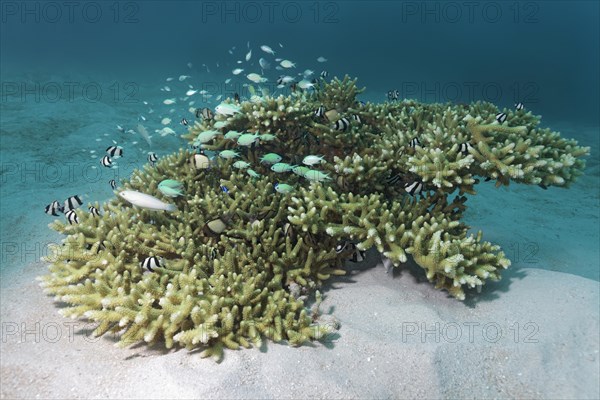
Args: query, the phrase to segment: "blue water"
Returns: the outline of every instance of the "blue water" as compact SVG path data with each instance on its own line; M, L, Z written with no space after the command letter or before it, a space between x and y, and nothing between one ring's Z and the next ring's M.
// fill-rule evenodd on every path
M47 203L78 193L85 195L84 201L103 201L113 196L108 180L125 178L145 161L148 150L163 156L186 144L179 137L155 134L165 116L172 119L171 127L179 134L185 130L179 123L182 117L191 118L186 101L170 106L161 103L165 98L181 97L191 84L195 89L208 91L212 98L195 95L195 107L216 105L218 96L228 97L237 92L247 96L246 73L259 72L258 59L264 56L274 68L276 56L296 62L295 72L328 70L330 77L347 75L359 78L359 86L368 88L359 98L366 101L384 101L387 90L398 89L401 97L428 102L468 102L482 100L510 109L517 100L544 119L542 123L592 148L585 175L568 190L514 186L498 190L482 184L465 217L475 230L482 229L486 239L501 245L513 260L513 268L528 267L561 271L599 280L598 222L600 82L598 2L365 2L193 2L189 1L73 2L1 2L0 106L2 263L2 274L29 266L41 274L45 265L39 261L49 242L60 239L45 226L53 220L42 212ZM118 170L100 171L97 157L113 140L124 146L126 155ZM140 118L153 136L152 149L138 136L119 134L116 125L134 129ZM272 82L283 72L272 69L264 74ZM259 50L264 43L276 52L274 57ZM230 72L238 66L246 70L236 77ZM253 58L245 62L249 44ZM180 83L179 75L191 76ZM329 61L316 62L321 55ZM161 90L167 84L172 92Z

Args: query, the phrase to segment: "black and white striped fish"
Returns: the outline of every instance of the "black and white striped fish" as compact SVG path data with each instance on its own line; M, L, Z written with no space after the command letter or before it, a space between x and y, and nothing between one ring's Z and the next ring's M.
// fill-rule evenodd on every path
M404 188L407 193L413 196L422 192L423 188L423 184L420 180L416 180L414 181L405 183Z
M325 70L323 70L320 74L320 78L324 79L327 78L328 74L329 73Z
M336 246L335 251L339 254L343 252L352 251L347 258L348 261L355 262L362 262L365 258L365 251L358 249L356 244L351 242L344 241Z
M107 155L105 155L101 160L101 164L105 167L109 168L112 166L112 162L111 158Z
M391 101L398 100L400 95L398 90L389 90L387 94L388 100Z
M95 216L100 216L100 213L98 209L94 206L89 206L88 209L91 214Z
M515 109L518 111L520 111L524 109L524 107L523 103L520 102L515 104Z
M64 212L76 209L77 208L83 204L83 203L79 196L78 195L74 195L65 200L63 208Z
M162 267L161 262L159 258L155 256L151 256L144 259L140 264L141 268L144 269L148 270L150 272L154 272L154 269L157 268Z
M325 108L322 104L321 107L320 105L316 111L315 109L314 115L318 117L324 117L325 113Z
M399 182L402 178L402 175L400 174L394 174L396 175L392 175L385 180L386 184L390 185L394 185Z
M197 108L195 114L196 118L201 118L204 120L211 120L214 118L214 114L211 109L210 109L206 107L204 108Z
M45 207L45 213L49 215L56 216L58 216L57 212L63 212L63 208L57 200L54 200L53 202Z
M76 212L73 210L69 210L65 212L65 215L70 225L74 224L72 223L78 224L79 222Z
M153 152L149 152L148 155L147 159L153 166L158 159L158 156Z
M414 138L410 140L409 145L409 147L414 148L418 145L419 146L421 146L421 144L417 137L415 136Z
M468 155L469 153L469 149L473 147L470 145L471 144L467 142L465 143L460 144L459 151L464 155Z
M181 122L180 123L184 126L188 126L188 122L186 118L182 118Z
M123 153L123 149L119 146L109 146L106 150L106 151L110 157L116 157L114 156L121 157L122 157Z
M117 186L116 181L113 179L112 178L109 182L110 185L113 190L115 190Z
M359 115L355 114L352 114L351 118L359 124L361 123L361 119Z
M495 118L498 123L501 124L505 122L507 118L507 114L502 112L497 114L496 114Z
M337 121L336 122L334 125L334 129L340 131L345 131L347 130L349 126L349 122L347 118L344 117Z

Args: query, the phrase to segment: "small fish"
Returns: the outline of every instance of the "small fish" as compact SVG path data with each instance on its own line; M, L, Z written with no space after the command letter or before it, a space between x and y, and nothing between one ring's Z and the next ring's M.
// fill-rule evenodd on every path
M186 80L184 79L190 78L190 76L184 75L180 75L178 79L180 82Z
M272 134L267 133L259 136L260 141L264 141L267 142L272 141L276 139L276 136Z
M173 98L169 99L165 99L163 102L163 104L168 105L175 104L176 102L177 101Z
M396 175L391 175L391 176L385 179L386 184L390 185L394 185L402 179L402 175L400 174L394 174Z
M352 114L351 116L352 120L353 120L359 124L361 123L361 119L359 115L355 114Z
M106 150L106 151L110 157L122 157L123 155L123 149L119 146L109 146Z
M117 129L122 133L125 133L125 129L119 125L117 125Z
M314 71L309 69L307 69L302 73L304 77L308 77L314 74Z
M98 209L94 206L89 206L88 209L91 214L95 216L100 216L100 213Z
M191 69L193 65L191 64L193 63L189 62L185 65L189 66L187 67Z
M279 155L275 153L268 153L263 156L260 161L263 163L273 164L277 163L282 160L282 157Z
M234 168L241 169L245 169L249 167L250 165L250 164L244 161L236 161L233 165Z
M206 169L210 167L210 160L202 151L201 153L193 155L190 160L191 165L196 169Z
M137 132L142 136L149 146L151 146L151 136L149 135L147 130L143 125L139 124L137 126Z
M204 120L211 120L215 117L211 109L204 107L206 108L200 108L196 109L195 114L196 118L201 118Z
M258 74L254 73L251 73L246 76L249 80L250 80L255 83L262 83L267 81L267 79Z
M404 188L407 193L413 196L422 192L423 188L423 183L418 180L414 180L416 181L405 183Z
M292 168L292 172L296 174L297 175L304 177L304 174L309 171L310 171L310 168L303 166L296 166Z
M154 167L155 162L158 160L158 156L153 152L149 152L147 158L147 159Z
M58 216L57 211L63 212L64 208L60 206L60 203L56 200L53 201L53 202L45 207L45 213L49 215L56 216Z
M183 195L183 185L181 182L169 179L160 182L158 186L159 191L164 195L170 197L177 197Z
M194 144L198 145L207 143L213 140L216 136L220 135L220 131L211 130L207 130L209 131L204 131L199 134L198 135L194 141Z
M188 124L189 124L187 119L186 118L182 118L182 121L181 119L180 124L184 126L188 126Z
M176 133L174 130L168 127L166 127L162 129L157 131L160 135L162 137L169 135L175 135Z
M220 157L226 159L232 159L234 158L239 157L240 154L238 152L231 150L224 150L219 153L219 155Z
M321 56L317 58L317 61L321 63L325 62L328 60L324 57Z
M155 256L153 256L145 258L140 264L141 269L145 269L150 272L154 272L156 268L161 268L162 266L161 261L162 260Z
M186 96L191 96L197 93L199 91L195 90L190 90L192 89L188 90L186 93Z
M417 146L421 146L421 144L418 138L418 137L415 136L414 138L410 140L409 145L409 147L414 148Z
M357 262L362 262L365 258L365 251L359 250L356 244L346 241L344 241L336 246L335 251L339 254L343 252L351 252L347 259L348 261Z
M524 109L524 107L523 103L520 102L515 104L515 109L518 111L520 111Z
M125 200L133 205L141 208L153 210L176 211L176 206L172 204L168 204L154 197L147 194L131 190L127 190L119 192L119 196Z
M229 189L225 186L224 185L220 185L220 189L225 193L227 194L229 193Z
M249 50L245 57L245 60L248 61L251 59L252 54L252 50Z
M260 58L259 60L259 64L262 69L269 69L270 67L270 63L266 62L268 61L263 58Z
M242 133L233 130L228 132L224 135L224 138L228 140L234 140L238 138Z
M238 103L240 102L240 97L238 93L236 93L238 92L234 93L234 101Z
M280 66L284 68L294 68L296 64L288 60L283 60L280 62Z
M252 169L247 169L246 172L252 177L257 178L261 176L261 175Z
M236 113L240 113L240 107L236 105L228 103L220 103L215 109L215 110L217 114L226 115L233 115Z
M325 116L325 108L322 104L316 111L315 109L314 115L321 118Z
M112 162L111 158L107 155L105 155L101 160L101 164L105 167L109 168L112 166Z
M237 144L241 146L250 146L256 142L259 138L259 134L243 134L237 139Z
M312 170L308 169L305 173L304 171L303 177L311 181L320 182L331 180L331 178L326 174L320 171Z
M349 126L349 122L347 118L342 118L337 121L336 121L334 125L334 129L340 131L345 131L347 130Z
M298 83L298 87L299 87L304 90L314 87L315 84L312 82L305 79L304 79L299 82Z
M461 145L460 143L459 151L465 156L469 154L469 149L473 147L469 144L471 143L462 143Z
M271 166L271 171L278 173L290 172L295 167L291 165L286 163L276 163Z
M291 192L294 190L293 186L286 184L275 183L274 185L274 189L279 193L286 194Z
M78 224L79 222L78 217L75 211L73 210L69 210L65 212L65 215L70 225L74 224L72 223Z
M162 125L166 125L170 124L172 120L170 118L166 117L162 119L161 122Z
M269 46L265 45L261 45L260 47L262 51L263 51L272 55L275 55L275 53Z
M109 182L110 185L113 190L115 190L117 186L115 179L111 179Z
M398 90L390 90L389 92L388 90L387 97L390 102L391 101L398 100L400 95Z
M496 114L495 118L498 123L501 124L505 122L507 118L507 114L502 112L497 114Z
M231 72L235 75L238 75L245 70L241 68L236 68L238 69L235 69Z
M175 78L171 77L169 77L165 79L167 80L165 81L169 82L173 80Z
M311 166L317 164L325 163L325 161L322 156L310 155L309 155L305 157L304 158L302 162L304 165Z
M139 120L144 121L148 120L142 115L140 115Z
M325 70L323 70L320 74L320 78L324 79L327 78L328 74L329 73Z

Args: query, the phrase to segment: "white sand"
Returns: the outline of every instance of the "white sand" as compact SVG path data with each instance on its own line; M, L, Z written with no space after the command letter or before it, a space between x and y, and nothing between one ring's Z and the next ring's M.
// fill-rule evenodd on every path
M501 282L493 284L482 295L473 294L464 304L431 287L414 267L386 274L381 264L375 268L355 270L351 276L339 279L326 290L322 311L331 311L342 324L338 334L322 343L296 348L268 342L264 349L228 351L220 364L183 349L167 351L160 348L148 349L144 344L121 350L113 346L113 337L89 338L86 322L69 320L60 316L52 298L45 296L32 278L36 270L24 270L11 285L2 289L1 398L401 398L599 398L599 322L598 318L599 282L572 275L536 269L508 270ZM21 323L31 332L21 337ZM368 262L377 263L377 256L370 254ZM68 335L71 323L77 333Z

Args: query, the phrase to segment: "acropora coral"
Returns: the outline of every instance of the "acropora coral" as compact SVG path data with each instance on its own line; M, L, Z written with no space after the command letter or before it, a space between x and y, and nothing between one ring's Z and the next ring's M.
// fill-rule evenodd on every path
M407 100L378 104L358 102L356 80L347 78L319 82L313 90L293 92L286 96L256 96L240 103L228 98L225 103L238 107L230 116L217 113L211 119L198 119L184 136L195 149L183 149L135 172L122 188L149 194L177 206L175 213L135 208L118 196L105 204L93 204L103 213L99 216L80 212L78 225L56 220L50 227L67 236L62 245L53 249L49 274L40 278L46 291L70 306L62 310L65 315L97 321L96 336L109 332L120 334L120 344L164 342L166 347L203 348L202 355L221 357L224 348L258 346L264 338L293 345L324 337L336 329L335 323L321 321L318 310L306 307L308 297L317 291L333 275L343 275L347 251L336 252L338 243L353 242L360 251L374 248L398 267L410 257L425 270L427 280L459 299L465 299L465 289L480 288L489 280L497 280L510 262L498 246L482 240L482 233L468 234L469 226L461 219L469 195L475 195L475 185L485 179L495 181L496 186L521 183L550 187L568 187L583 171L589 149L540 126L540 118L525 110L500 110L492 104L480 101L470 105L428 104ZM168 178L181 183L182 195L174 198L163 195L157 186ZM155 256L162 261L152 272L139 266L146 258ZM322 156L323 161L307 167L301 164L306 155ZM278 169L264 160L280 161L269 153L282 156ZM508 116L501 125L495 118L500 111ZM211 131L210 139L203 135L199 150L198 136ZM237 143L244 133L244 147ZM211 151L224 156L208 157ZM421 188L409 194L408 187Z

